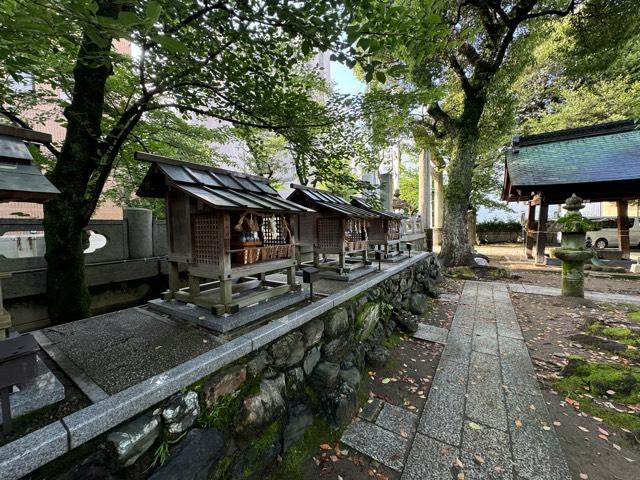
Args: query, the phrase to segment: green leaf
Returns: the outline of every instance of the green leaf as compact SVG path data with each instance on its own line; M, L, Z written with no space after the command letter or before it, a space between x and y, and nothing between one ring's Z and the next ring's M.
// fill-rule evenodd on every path
M381 71L377 71L375 74L376 80L379 82L384 84L386 81L386 77L385 73Z
M152 1L148 3L145 9L145 23L147 26L151 26L158 21L159 18L162 11L161 5L157 2Z
M178 40L171 37L165 36L154 36L154 40L164 48L169 51L173 53L186 53L186 49L184 45Z

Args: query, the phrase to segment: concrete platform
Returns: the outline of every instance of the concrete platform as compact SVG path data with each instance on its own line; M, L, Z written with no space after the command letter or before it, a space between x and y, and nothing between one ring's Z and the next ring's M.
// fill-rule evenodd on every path
M289 292L271 299L264 300L248 307L241 308L237 313L218 316L214 314L209 310L195 305L175 300L166 301L161 299L151 300L148 305L150 309L184 320L219 333L226 333L250 324L290 306L308 299L310 293L305 289L295 292Z
M320 271L320 278L329 280L345 282L351 282L363 277L369 274L377 271L377 266L375 269L371 266L364 267L352 270L346 273L340 274L336 272L330 271Z
M155 375L166 371L214 348L221 343L216 337L199 329L161 316L140 308L132 308L40 330L36 338L41 346L92 401L100 400L107 396L112 395Z

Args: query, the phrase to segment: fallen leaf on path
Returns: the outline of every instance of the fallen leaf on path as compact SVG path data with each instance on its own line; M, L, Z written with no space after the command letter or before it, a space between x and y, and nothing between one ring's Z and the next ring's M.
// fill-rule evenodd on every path
M480 455L479 454L475 454L473 458L474 462L479 465L483 465L485 462L484 458Z
M320 449L325 450L331 450L332 448L329 444L323 443L325 444L320 444Z
M469 427L474 430L480 430L483 428L480 425L474 422L469 422Z
M522 421L518 419L514 421L516 428L521 428L523 425Z
M581 426L578 426L579 429L584 432L588 432L590 431L586 428Z

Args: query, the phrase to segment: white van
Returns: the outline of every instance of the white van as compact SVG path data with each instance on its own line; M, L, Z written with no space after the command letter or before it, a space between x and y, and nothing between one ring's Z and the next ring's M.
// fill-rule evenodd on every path
M618 248L618 242L617 220L611 217L603 217L596 219L590 219L601 228L598 230L586 232L586 243L592 245L595 249L612 248ZM640 246L640 218L629 218L630 226L629 230L630 242L630 247Z

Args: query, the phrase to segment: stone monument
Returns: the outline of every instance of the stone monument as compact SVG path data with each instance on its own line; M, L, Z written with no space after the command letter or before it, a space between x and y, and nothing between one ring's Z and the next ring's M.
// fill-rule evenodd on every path
M585 247L585 236L591 225L589 221L583 217L580 211L584 206L580 197L573 194L566 201L564 207L568 213L558 220L562 232L561 247L553 249L553 255L562 261L562 296L584 298L584 262L593 257L594 253Z

